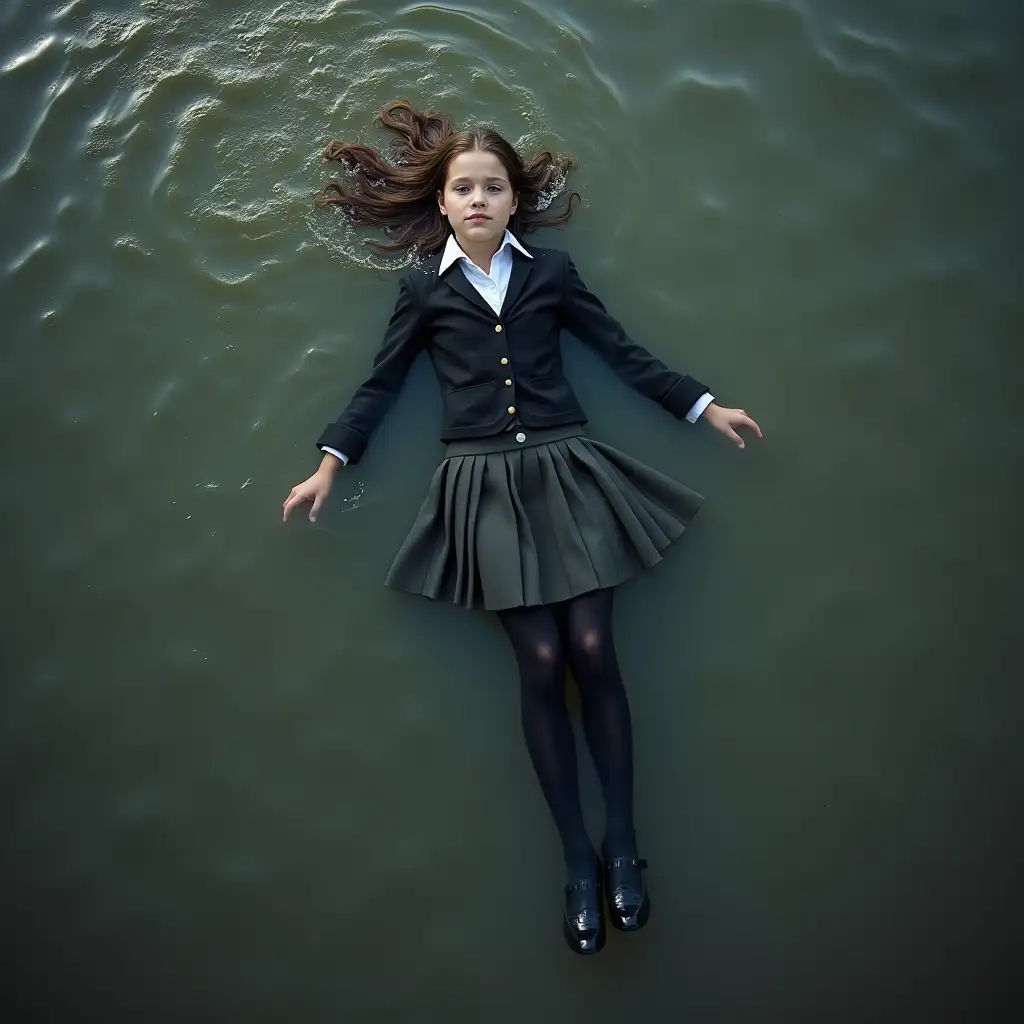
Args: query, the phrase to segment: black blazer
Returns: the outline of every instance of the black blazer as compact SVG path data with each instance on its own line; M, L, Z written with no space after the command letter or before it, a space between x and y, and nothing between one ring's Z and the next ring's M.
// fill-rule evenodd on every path
M507 294L497 317L455 263L439 276L440 254L402 276L397 303L371 372L337 420L326 427L316 444L335 448L355 463L363 456L372 435L396 397L417 354L426 349L444 392L442 441L495 435L516 423L536 428L587 422L585 414L563 372L559 333L563 327L599 352L627 383L681 419L708 389L694 378L675 373L631 338L583 283L566 252L529 247L533 260L515 250Z

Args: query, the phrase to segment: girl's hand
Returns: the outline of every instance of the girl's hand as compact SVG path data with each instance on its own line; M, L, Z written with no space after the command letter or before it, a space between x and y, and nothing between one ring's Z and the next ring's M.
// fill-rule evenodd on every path
M313 503L309 513L309 522L315 522L320 508L330 491L333 480L333 472L323 467L306 480L293 487L288 497L283 504L283 522L287 521L292 510L311 499Z
M742 409L727 408L719 406L713 402L708 405L703 414L703 418L707 419L713 427L730 439L742 450L745 446L744 439L738 434L736 428L743 427L751 429L759 439L763 437L761 430L755 421Z

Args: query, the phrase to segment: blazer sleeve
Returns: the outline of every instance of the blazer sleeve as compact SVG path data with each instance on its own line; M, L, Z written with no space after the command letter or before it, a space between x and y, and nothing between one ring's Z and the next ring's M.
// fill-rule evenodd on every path
M407 276L400 281L399 295L380 348L373 362L372 372L355 392L342 414L325 428L317 442L318 448L329 447L346 454L351 465L359 462L367 447L371 436L395 400L416 357L423 347L422 309L414 288Z
M620 323L610 315L597 297L587 289L568 254L564 254L565 264L561 316L564 326L582 341L601 354L623 380L638 391L660 404L679 419L683 419L695 404L709 389L695 378L669 370L662 362L628 336Z

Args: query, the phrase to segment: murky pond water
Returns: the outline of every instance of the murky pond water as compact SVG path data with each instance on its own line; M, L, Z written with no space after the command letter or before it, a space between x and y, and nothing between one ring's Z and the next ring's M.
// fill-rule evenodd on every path
M1021 700L1013 683L1020 594L1021 326L1022 15L1016 2L801 0L572 0L474 4L110 2L0 3L1 427L3 758L12 796L3 851L9 1021L313 1021L453 1018L618 1021L626 1016L701 1021L985 1019L1010 966L1005 934L1020 883ZM638 825L656 902L650 927L581 963L561 945L559 849L519 736L515 667L497 621L384 590L381 583L439 457L437 386L421 363L364 461L343 475L320 522L280 525L280 501L317 461L313 440L365 374L395 296L393 265L370 256L334 217L311 211L329 138L380 139L371 122L381 104L403 95L467 122L491 120L522 147L549 146L579 158L572 184L586 200L568 229L536 240L570 249L588 283L649 348L758 417L767 441L740 454L707 430L679 424L630 391L574 340L565 348L593 433L709 495L698 523L662 567L621 589L615 621L637 731ZM596 785L587 773L587 804L600 826Z

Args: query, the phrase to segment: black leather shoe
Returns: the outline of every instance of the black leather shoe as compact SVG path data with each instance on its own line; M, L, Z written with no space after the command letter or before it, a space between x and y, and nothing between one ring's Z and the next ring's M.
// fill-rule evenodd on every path
M601 884L599 880L582 880L569 883L565 886L563 933L570 948L578 954L589 955L599 952L604 946L606 936L601 896Z
M604 883L612 926L623 931L637 931L646 924L650 915L650 900L643 873L647 866L647 860L631 857L616 857L604 861Z

